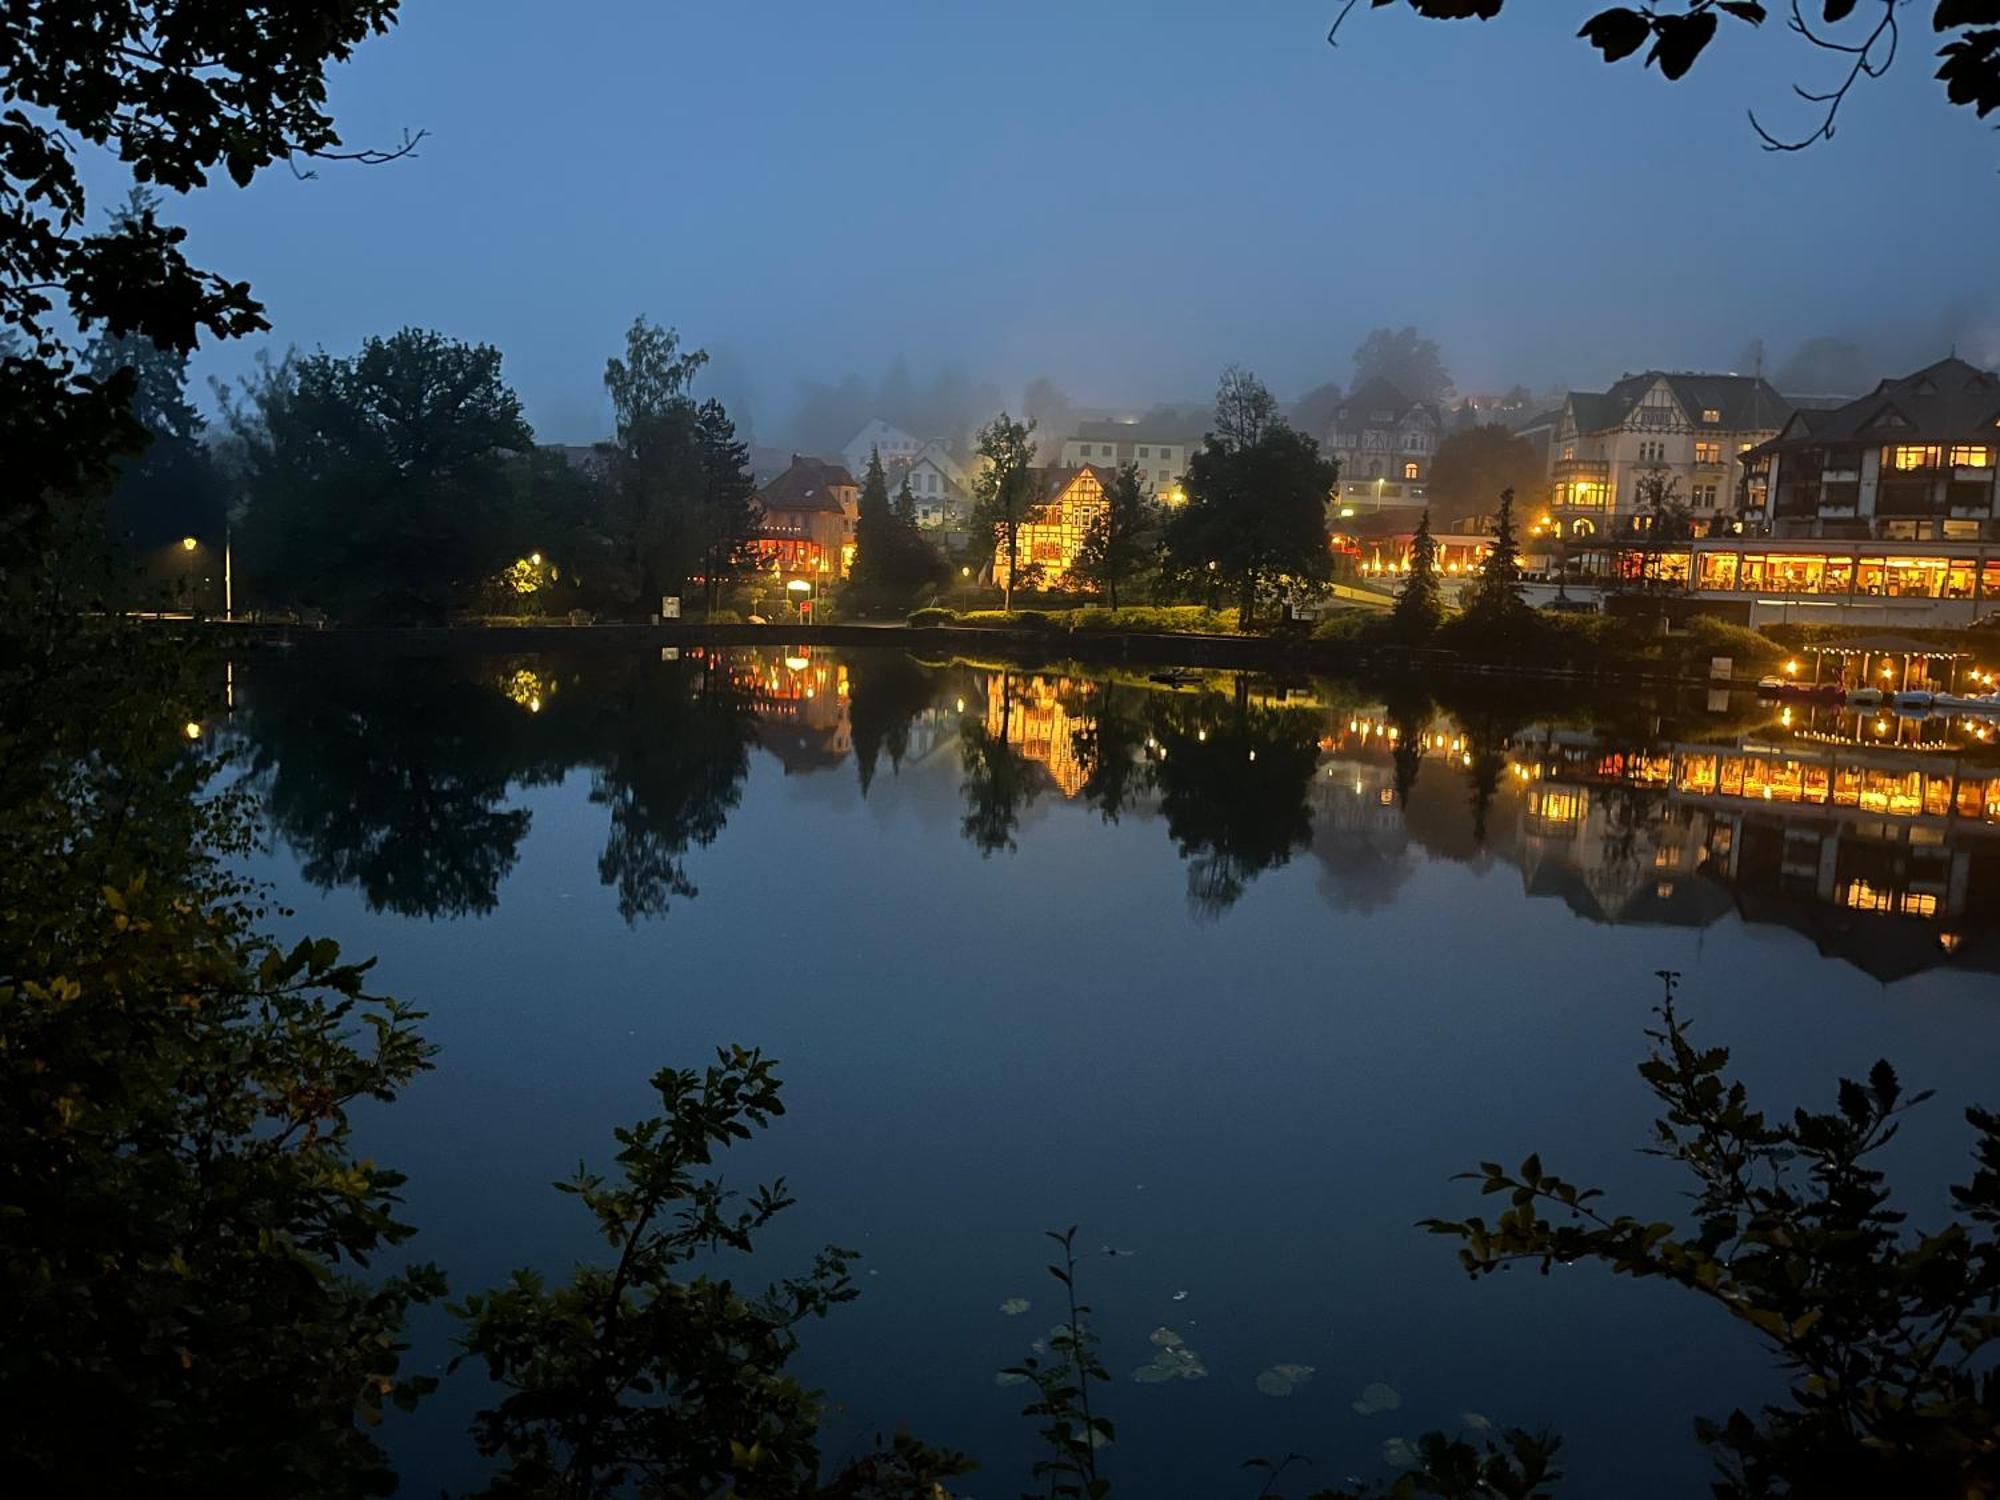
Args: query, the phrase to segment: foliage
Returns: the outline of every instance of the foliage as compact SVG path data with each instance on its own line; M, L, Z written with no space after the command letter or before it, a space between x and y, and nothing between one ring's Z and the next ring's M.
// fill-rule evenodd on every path
M871 451L859 502L855 533L856 554L842 605L858 612L905 607L922 588L936 583L942 575L942 562L917 526L914 499L905 476L896 499L891 502L879 453Z
M1773 1119L1751 1107L1745 1086L1727 1076L1728 1049L1697 1047L1673 1002L1677 975L1662 971L1666 996L1641 1075L1665 1108L1649 1151L1681 1165L1693 1179L1692 1228L1608 1213L1598 1193L1546 1172L1533 1154L1515 1172L1491 1161L1469 1176L1510 1204L1491 1225L1480 1218L1426 1221L1430 1231L1461 1241L1460 1261L1475 1279L1522 1261L1542 1268L1591 1259L1622 1275L1667 1281L1713 1303L1756 1332L1790 1374L1789 1404L1698 1423L1697 1432L1719 1460L1715 1493L1727 1500L1775 1494L1982 1494L2000 1483L2000 1382L1990 1358L2000 1325L2000 1114L1970 1107L1977 1169L1950 1197L1962 1220L1911 1234L1874 1158L1896 1136L1902 1115L1929 1095L1906 1096L1890 1064L1879 1060L1864 1081L1841 1079L1834 1110Z
M1101 1445L1115 1440L1115 1427L1109 1418L1092 1414L1090 1385L1108 1383L1109 1377L1097 1354L1097 1338L1089 1323L1090 1308L1077 1299L1076 1225L1047 1235L1060 1248L1061 1260L1046 1268L1064 1289L1068 1317L1048 1339L1049 1360L1031 1354L1002 1373L1029 1381L1036 1392L1022 1414L1042 1421L1038 1432L1049 1451L1033 1468L1034 1479L1046 1482L1048 1496L1099 1500L1111 1492L1110 1482L1098 1474L1097 1451Z
M1477 1444L1436 1431L1425 1433L1414 1445L1418 1465L1386 1485L1316 1492L1309 1500L1411 1500L1424 1495L1447 1500L1546 1500L1562 1473L1554 1465L1561 1441L1550 1435L1512 1429L1497 1437L1485 1437Z
M106 498L108 534L137 552L147 552L194 535L219 553L225 527L226 503L222 479L203 440L205 421L185 397L187 354L162 348L138 334L114 335L102 326L84 349L84 370L103 389L115 382L132 390L130 416L148 435L143 451L123 457L118 464L116 485ZM113 224L115 229L158 209L158 197L135 186Z
M958 619L956 614L952 609L932 606L918 609L908 616L906 623L913 628L922 628L951 625Z
M1033 434L1037 425L1032 418L1024 424L1011 418L1004 411L978 433L976 452L982 462L973 480L974 502L973 532L993 534L1008 563L1004 597L1005 607L1011 610L1016 581L1021 571L1018 559L1019 530L1036 498Z
M1811 0L1801 0L1791 8L1791 30L1834 61L1833 80L1810 87L1793 85L1793 92L1820 112L1816 124L1804 135L1777 135L1751 116L1753 127L1767 150L1797 150L1834 136L1840 108L1857 82L1882 77L1894 63L1899 39L1898 7L1906 0L1819 0L1817 20L1807 18ZM1769 8L1758 0L1682 0L1682 7L1615 5L1589 16L1578 34L1612 63L1645 50L1644 63L1672 81L1684 77L1719 34L1722 14L1756 28L1768 18ZM1982 0L1934 0L1930 25L1943 38L1936 73L1951 104L1971 106L1982 119L2000 106L2000 13ZM1434 19L1494 18L1506 0L1403 0L1419 14ZM1357 0L1346 0L1334 24L1335 33ZM1394 4L1398 0L1369 0L1372 9ZM1835 29L1852 19L1856 24L1844 31Z
M408 1407L430 1382L398 1375L405 1310L442 1291L436 1272L422 1265L363 1284L350 1273L409 1236L396 1214L400 1175L355 1156L349 1116L365 1100L387 1101L429 1064L414 1012L367 992L364 970L323 939L283 948L262 934L263 895L229 871L254 842L250 809L240 791L205 792L224 762L181 729L203 719L203 674L220 667L182 644L52 615L5 620L0 687L0 1110L0 1426L15 1485L30 1493L279 1494L326 1497L388 1492L394 1480L368 1430L389 1402Z
M1430 529L1430 513L1427 508L1421 516L1413 538L1409 571L1402 584L1391 612L1389 627L1393 635L1412 643L1426 640L1436 632L1444 617L1444 605L1441 597L1437 561L1438 547Z
M1454 520L1481 516L1494 496L1508 489L1525 496L1539 495L1546 489L1546 466L1533 445L1500 424L1482 424L1449 435L1440 443L1431 464L1427 492L1440 515Z
M490 346L464 344L436 332L407 328L386 338L370 337L350 359L319 352L268 367L228 409L246 505L243 543L248 575L270 603L311 604L363 617L436 619L471 601L479 586L523 551L525 514L508 467L533 444L518 399L501 377L501 354Z
M751 1253L756 1235L793 1202L781 1179L739 1196L709 1171L719 1151L747 1139L784 1112L774 1063L758 1052L733 1046L704 1071L663 1069L652 1078L660 1113L614 1132L620 1147L615 1180L582 1168L558 1189L575 1197L595 1219L616 1263L582 1268L553 1288L535 1271L519 1269L501 1289L468 1297L453 1310L464 1324L461 1360L475 1359L508 1394L478 1416L474 1431L480 1450L505 1462L489 1493L510 1496L589 1496L625 1492L664 1497L726 1492L746 1499L818 1495L820 1397L784 1371L798 1344L798 1326L857 1296L850 1274L854 1253L830 1245L816 1254L810 1271L748 1295L707 1268L721 1256ZM896 1455L919 1473L901 1494L928 1495L937 1479L965 1471L962 1459L912 1446Z
M614 408L616 440L611 457L606 525L614 571L613 590L626 607L652 612L661 596L684 594L690 578L703 578L707 606L719 604L721 588L745 567L745 550L758 522L744 445L725 409L713 399L697 404L691 384L709 358L703 350L682 350L677 332L637 317L627 330L625 355L607 359L604 382Z
M1074 575L1103 593L1110 608L1117 609L1119 583L1130 581L1154 553L1158 509L1136 463L1129 462L1118 467L1104 491L1106 503L1092 521L1071 571Z
M1353 358L1355 388L1375 378L1386 382L1412 400L1440 404L1449 399L1454 384L1437 341L1422 337L1414 326L1397 329L1384 327L1373 330L1356 348Z
M219 165L239 187L272 162L305 158L383 161L408 150L344 152L326 107L325 68L394 23L397 0L280 0L261 9L253 26L224 9L165 0L44 0L11 10L0 32L0 93L11 107L0 121L0 334L25 336L25 349L0 351L0 450L9 456L8 482L0 496L0 591L16 598L51 583L79 538L73 511L117 481L116 461L145 449L146 430L130 416L137 380L123 367L103 377L80 365L68 333L142 342L175 357L187 355L203 337L233 338L268 327L247 285L192 266L182 251L185 230L161 223L149 205L93 235L81 151L100 147L138 183L182 194L204 185Z
M1189 501L1168 519L1161 540L1172 572L1186 589L1224 588L1236 599L1239 629L1248 627L1260 596L1288 580L1322 580L1331 576L1332 563L1326 527L1326 500L1337 476L1337 465L1320 455L1317 443L1291 429L1277 416L1276 403L1255 378L1233 367L1225 372L1218 395L1217 427L1190 460L1185 481Z
M1502 491L1494 522L1494 546L1481 561L1478 578L1462 597L1464 630L1497 643L1511 642L1530 628L1534 617L1519 593L1520 572L1518 542L1513 519L1513 491Z

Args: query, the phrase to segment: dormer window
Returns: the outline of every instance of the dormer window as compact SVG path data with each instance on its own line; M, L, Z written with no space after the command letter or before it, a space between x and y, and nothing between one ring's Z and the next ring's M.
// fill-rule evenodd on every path
M1714 425L1721 423L1721 412L1717 409L1708 408L1702 411L1701 419L1704 424Z

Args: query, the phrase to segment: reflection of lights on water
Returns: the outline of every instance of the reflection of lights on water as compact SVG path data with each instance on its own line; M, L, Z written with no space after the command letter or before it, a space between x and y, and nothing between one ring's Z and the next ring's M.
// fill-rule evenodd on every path
M957 713L965 713L965 701L962 697L955 700L955 707Z
M810 665L810 660L804 657L794 656L789 656L784 659L784 664L788 669L796 672L806 670Z
M535 671L523 668L516 671L501 681L501 692L514 704L532 714L541 712L546 698L557 690L553 679L545 683Z

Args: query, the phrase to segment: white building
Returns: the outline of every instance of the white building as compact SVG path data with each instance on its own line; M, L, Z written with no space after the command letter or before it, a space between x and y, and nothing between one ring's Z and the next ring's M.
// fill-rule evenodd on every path
M898 464L906 465L914 461L924 446L919 440L880 418L870 420L842 450L843 461L849 472L859 478L865 475L871 454L878 453L886 470Z
M917 523L925 529L961 525L969 518L972 500L967 471L958 463L944 443L934 440L924 444L912 462L889 476L892 497L903 482L907 482L916 505Z
M1135 464L1156 499L1177 504L1187 463L1201 441L1199 436L1158 428L1140 422L1087 421L1080 424L1076 435L1063 441L1060 462L1062 468L1076 468L1088 464L1108 471L1126 463Z
M1737 513L1741 455L1776 436L1792 414L1792 406L1767 382L1756 376L1650 371L1621 379L1605 393L1569 392L1550 446L1549 528L1558 536L1603 538L1644 528L1640 482L1654 475L1673 481L1676 502L1689 511L1697 531L1707 531L1716 519Z

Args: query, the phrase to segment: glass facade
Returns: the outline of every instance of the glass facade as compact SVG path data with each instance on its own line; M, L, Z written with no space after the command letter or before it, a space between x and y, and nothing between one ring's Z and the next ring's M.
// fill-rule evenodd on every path
M1695 558L1693 587L1698 591L1963 600L2000 596L2000 555L1985 561L1975 556L1871 554L1858 549L1842 552L1723 550L1700 551Z

